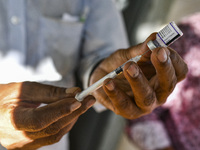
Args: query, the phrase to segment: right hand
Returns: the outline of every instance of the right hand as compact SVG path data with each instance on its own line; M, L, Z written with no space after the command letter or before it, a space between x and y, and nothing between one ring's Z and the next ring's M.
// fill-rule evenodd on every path
M70 88L68 89L45 85L33 82L24 82L20 83L13 83L0 85L0 142L3 146L9 150L18 150L16 149L25 150L31 150L39 148L43 146L52 144L57 142L68 132L69 132L77 120L79 116L89 109L95 102L94 97L90 96L86 97L81 103L74 98L76 93L81 91L79 88ZM37 107L42 103L48 104L42 107Z
M138 63L130 62L125 65L123 69L124 70L122 74L113 79L108 79L104 81L103 87L93 92L93 94L98 101L105 106L117 114L122 116L128 119L134 119L146 114L150 113L156 108L163 104L166 100L169 95L171 94L177 83L185 78L188 71L187 65L177 52L168 47L169 48L157 48L152 51L146 53L149 49L146 44L151 40L154 40L156 36L156 33L153 33L142 43L127 49L118 50L102 61L95 69L91 75L90 80L90 85L91 85L130 59L138 55L144 54Z

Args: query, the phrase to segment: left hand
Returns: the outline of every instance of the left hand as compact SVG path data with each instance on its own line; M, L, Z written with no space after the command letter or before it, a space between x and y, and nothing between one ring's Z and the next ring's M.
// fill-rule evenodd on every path
M53 144L57 142L67 133L71 130L80 115L84 113L93 105L95 101L93 97L91 96L86 97L81 103L74 98L76 93L80 91L80 88L75 87L66 89L66 88L57 87L38 83L34 82L20 82L18 83L0 84L0 142L3 146L9 150L34 150L44 146ZM46 104L45 106L39 107L40 104Z
M106 107L118 114L126 118L130 119L134 119L143 115L149 113L154 109L164 103L173 90L178 81L184 79L188 71L187 66L181 57L173 50L169 48L158 48L152 51L150 51L142 56L141 60L137 64L132 62L125 65L123 73L114 79L107 79L104 83L103 88L96 90L93 94L97 100L101 103ZM155 39L156 33L150 35L145 42L133 47L126 49L117 51L100 63L98 67L94 71L91 76L90 81L90 85L118 67L131 58L136 56L142 54L148 50L147 42Z

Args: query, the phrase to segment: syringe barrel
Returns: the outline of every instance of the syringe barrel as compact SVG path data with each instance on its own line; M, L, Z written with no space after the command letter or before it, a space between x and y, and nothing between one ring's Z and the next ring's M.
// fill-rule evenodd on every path
M115 70L111 72L96 82L90 86L86 89L76 95L75 97L78 101L82 101L86 96L91 94L92 92L96 90L102 86L104 81L109 78L114 78L118 75L117 74L115 71Z
M96 82L86 89L81 92L77 94L76 94L75 98L79 101L82 101L86 96L91 94L92 92L96 90L102 86L104 81L109 78L114 78L122 72L123 72L123 68L127 62L134 61L136 64L139 61L142 55L139 55L137 56L133 58L132 58L116 69L105 76Z

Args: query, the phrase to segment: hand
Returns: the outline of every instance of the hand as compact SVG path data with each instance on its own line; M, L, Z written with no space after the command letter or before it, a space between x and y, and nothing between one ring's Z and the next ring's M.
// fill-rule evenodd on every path
M136 64L132 62L125 65L123 73L114 79L107 79L104 83L103 88L96 90L93 94L97 100L105 106L113 111L117 114L121 115L126 118L130 119L134 119L148 113L165 102L167 98L173 90L178 81L184 79L187 73L187 66L181 57L173 50L169 48L158 48L152 51L150 51L143 55L140 61ZM123 50L119 50L114 53L109 57L102 61L92 74L90 80L90 85L118 67L131 58L136 56L142 54L148 50L147 42L155 39L156 33L150 35L145 42L133 47Z
M22 83L13 83L1 85L0 86L0 141L2 145L6 148L10 150L18 150L16 149L25 150L31 150L36 149L45 145L49 145L58 142L62 137L64 135L71 130L71 129L80 115L82 114L93 105L95 101L93 97L91 96L86 97L82 103L78 102L74 97L77 92L81 92L79 88L71 88L67 89L31 82L26 82ZM42 107L38 107L42 103L48 104Z

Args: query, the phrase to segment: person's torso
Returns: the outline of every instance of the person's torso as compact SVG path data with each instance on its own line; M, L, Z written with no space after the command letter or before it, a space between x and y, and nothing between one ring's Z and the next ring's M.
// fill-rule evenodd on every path
M43 60L47 58L51 58L56 69L62 76L68 75L69 76L73 76L72 74L77 63L81 38L82 36L83 22L81 22L81 17L83 16L85 9L85 1L77 0L21 0L16 1L14 0L0 0L0 49L2 56L6 56L9 51L16 51L23 55L23 64L31 67L36 68Z

